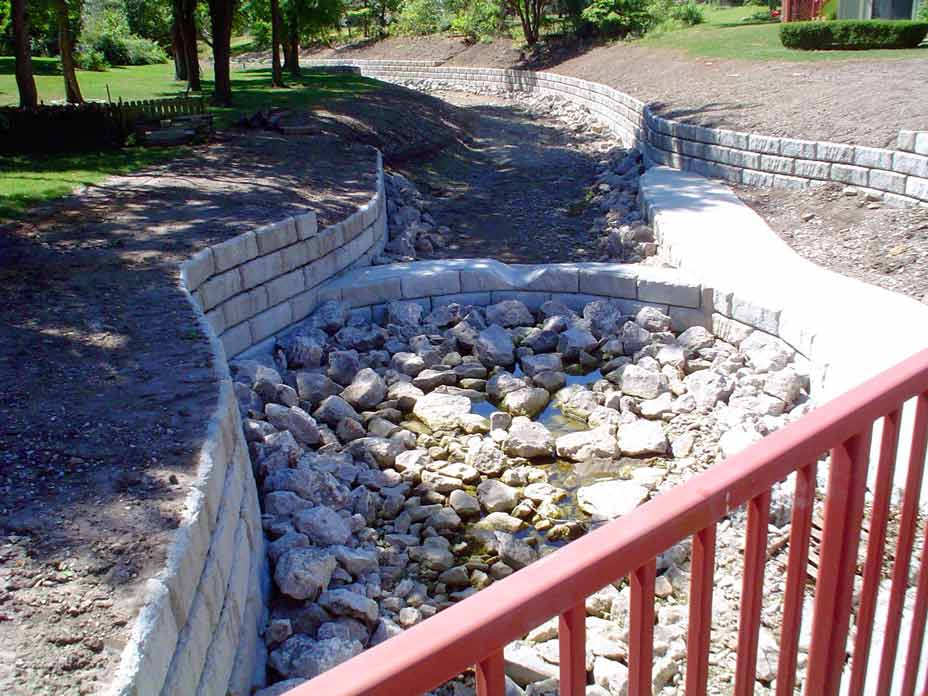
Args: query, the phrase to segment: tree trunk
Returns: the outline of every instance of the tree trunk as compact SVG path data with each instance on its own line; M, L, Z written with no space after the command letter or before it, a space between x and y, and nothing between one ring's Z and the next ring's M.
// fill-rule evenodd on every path
M183 11L181 0L172 0L172 17L171 34L172 48L175 70L175 79L179 81L188 79L188 75L186 61L186 55L181 27Z
M71 36L67 0L55 0L59 37L59 49L65 86L66 98L67 102L73 104L81 104L83 100L75 71L73 56L73 45Z
M26 14L26 0L12 0L11 12L14 42L15 68L16 78L20 99L20 106L26 108L35 108L38 103L38 96L33 74L30 49L30 40L28 22Z
M281 30L281 22L279 0L271 0L272 48L272 87L284 87L283 77L281 64L280 47L282 41Z
M231 106L232 100L230 70L230 46L232 22L234 11L234 0L209 0L209 7L211 19L214 65L214 100L217 105L224 106Z
M298 20L294 15L289 23L287 28L288 39L284 42L286 46L284 68L287 69L294 78L299 78L301 74L299 59L299 27Z
M197 43L198 34L195 15L196 9L196 0L179 0L181 13L179 27L184 53L184 60L189 90L197 92L201 91L200 71Z

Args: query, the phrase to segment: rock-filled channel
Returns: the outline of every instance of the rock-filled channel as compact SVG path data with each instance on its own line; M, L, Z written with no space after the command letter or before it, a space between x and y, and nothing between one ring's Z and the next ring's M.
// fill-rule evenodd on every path
M642 503L805 413L810 408L806 362L778 339L730 321L717 323L715 335L702 326L676 327L659 308L620 300L592 301L577 311L552 300L533 310L516 299L485 307L449 304L426 311L416 302L394 302L371 311L331 301L278 339L272 352L231 366L259 489L274 588L264 637L272 686L261 693L271 696L323 672L506 577L606 521L620 518ZM685 647L689 549L682 543L658 559L655 693L677 693ZM619 580L587 601L589 694L623 694L625 689L628 590ZM506 649L507 673L514 694L557 694L557 622L545 625ZM717 604L737 600L737 584L724 573L738 574L744 515L735 512L719 528ZM765 614L757 676L760 693L773 680L775 616ZM789 496L775 492L770 518L772 527L788 528ZM439 690L449 694L472 694L473 680L466 675ZM723 642L716 687L726 690L725 625L715 637Z

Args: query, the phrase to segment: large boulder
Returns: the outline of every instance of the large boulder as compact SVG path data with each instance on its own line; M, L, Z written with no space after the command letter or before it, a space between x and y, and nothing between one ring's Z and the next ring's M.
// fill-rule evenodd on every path
M531 313L524 303L517 300L506 300L487 307L485 311L488 324L497 324L503 327L509 328L519 326L529 326L534 324L534 319Z
M555 443L553 435L543 424L534 422L525 416L518 416L513 419L503 444L503 449L508 456L528 458L550 456L555 452Z
M602 520L609 520L617 518L629 513L646 500L648 496L647 488L631 481L617 480L607 480L578 488L577 497L579 507L595 519Z
M570 433L557 438L555 445L558 456L575 461L584 461L592 459L604 459L616 457L618 453L618 445L616 439L612 434L608 425L587 430Z
M700 370L687 376L684 381L686 388L695 401L697 406L700 410L707 411L713 409L717 403L728 399L734 389L734 379L728 375L712 370Z
M667 452L668 442L660 422L648 420L637 420L631 423L621 424L618 430L618 445L622 455L635 456L654 454L663 454Z
M514 344L511 334L501 326L494 324L480 332L474 344L474 351L481 363L488 368L499 366L511 369L515 364Z
M340 545L347 543L351 535L350 527L345 519L329 507L320 505L316 507L304 510L297 514L293 520L295 528L299 531L307 535L312 542L321 546Z
M518 504L520 497L518 490L495 479L486 479L477 488L477 498L485 510L490 513L495 512L509 512Z
M270 654L269 661L271 667L281 675L288 678L297 677L311 679L361 653L365 647L358 641L337 637L317 641L305 634L296 634L287 639L284 643Z
M505 396L502 402L502 407L511 414L515 416L521 416L534 417L546 407L550 399L550 393L545 389L536 387L520 389L509 393Z
M278 559L274 574L275 582L282 593L295 599L313 601L327 588L337 564L336 557L329 552L310 547L290 549Z
M371 410L384 400L387 393L387 387L382 377L371 368L364 368L357 372L349 386L341 392L341 397L353 407L362 411Z
M432 392L418 399L412 409L413 415L424 423L432 430L451 430L460 425L462 416L470 412L472 403L470 399L465 396Z
M607 379L615 384L626 394L644 399L654 399L663 391L662 384L662 376L660 372L643 368L635 364L625 364L607 375Z

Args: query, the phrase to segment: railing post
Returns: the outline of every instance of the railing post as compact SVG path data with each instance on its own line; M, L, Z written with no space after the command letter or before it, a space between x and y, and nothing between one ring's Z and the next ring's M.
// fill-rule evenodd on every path
M771 494L768 490L749 501L747 505L747 527L745 541L744 564L734 694L738 696L751 696L754 691L761 611L763 598L764 576L767 548L767 533Z
M628 696L651 696L653 659L654 606L656 569L656 560L653 559L630 574L630 580L629 659Z
M869 536L859 608L856 619L856 633L852 661L852 670L848 696L860 696L864 693L871 643L874 620L884 556L887 525L895 466L901 412L896 410L884 417L883 422L875 490L869 524Z
M502 649L498 649L478 664L475 670L477 692L478 696L505 696L505 663Z
M797 471L790 529L786 585L784 597L780 653L778 667L776 696L793 696L796 679L798 649L808 562L810 538L816 488L817 464L814 462Z
M569 610L560 616L559 623L560 696L584 696L586 688L585 629L586 611L584 602Z
M712 616L713 585L715 561L716 525L713 524L697 533L693 538L692 550L690 598L685 693L689 696L705 696L707 688Z
M916 408L902 510L896 546L896 557L893 565L891 585L877 687L877 694L889 693L896 661L900 628L909 574L909 568L914 544L925 460L925 443L928 436L928 393L922 393L916 400Z
M846 659L846 647L861 526L870 443L870 425L865 430L832 449L829 478L825 504L823 536L816 584L812 632L805 689L805 696L837 696Z

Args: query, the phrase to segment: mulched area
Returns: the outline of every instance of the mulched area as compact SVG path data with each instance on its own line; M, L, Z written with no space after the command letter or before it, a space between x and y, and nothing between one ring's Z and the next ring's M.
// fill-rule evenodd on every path
M858 60L798 63L696 58L679 51L622 44L576 49L544 58L543 63L534 62L505 40L470 45L447 37L401 37L352 48L314 52L310 57L363 59L384 58L437 61L449 65L513 68L537 67L606 84L654 104L662 115L687 122L765 134L893 148L899 129L928 130L928 54L925 59L885 60Z
M329 225L369 199L375 187L375 153L366 143L382 145L398 160L443 146L466 130L455 109L432 98L386 86L297 119L315 134L289 137L267 130L233 130L167 164L116 179L32 213L27 221L0 227L0 325L0 380L4 385L0 408L0 694L94 694L111 677L139 607L145 580L159 571L196 469L194 459L217 395L207 344L177 284L177 263L204 246L311 208Z
M762 216L789 246L806 259L844 275L910 296L928 304L928 209L891 207L867 198L863 193L852 194L853 190L833 183L798 191L734 187L740 198Z

